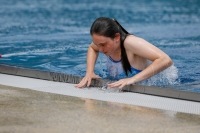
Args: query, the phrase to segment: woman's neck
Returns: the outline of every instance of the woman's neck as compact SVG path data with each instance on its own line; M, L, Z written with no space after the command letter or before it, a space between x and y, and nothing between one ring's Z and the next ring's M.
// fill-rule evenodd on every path
M120 46L118 47L117 48L110 56L113 60L121 60L121 50Z

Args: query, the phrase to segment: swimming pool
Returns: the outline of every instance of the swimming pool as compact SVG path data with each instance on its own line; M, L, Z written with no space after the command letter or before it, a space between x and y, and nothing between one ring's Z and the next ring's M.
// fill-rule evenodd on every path
M51 71L83 76L85 73L87 48L91 41L89 30L92 23L97 17L103 16L115 18L131 33L132 33L147 40L167 53L172 59L175 67L177 71L174 70L167 73L177 76L174 82L179 89L196 92L200 92L199 83L200 85L200 70L199 72L200 54L200 1L196 0L191 1L169 0L160 1L156 0L149 1L147 0L143 0L139 2L129 0L125 1L119 0L112 0L108 1L104 0L96 2L89 0L78 1L70 0L50 0L37 0L33 1L29 0L11 0L7 1L0 1L0 54L4 55L0 59L0 63L11 65L21 66L27 68ZM101 53L96 66L95 72L105 78L105 59Z

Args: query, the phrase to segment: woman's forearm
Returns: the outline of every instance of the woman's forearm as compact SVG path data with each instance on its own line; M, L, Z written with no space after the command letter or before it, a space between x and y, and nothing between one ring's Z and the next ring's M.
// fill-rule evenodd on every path
M93 43L89 46L87 54L87 68L85 77L82 77L84 78L80 81L81 82L74 87L81 88L85 86L85 85L90 86L91 82L92 79L95 78L100 78L99 76L94 74L94 68L98 55L98 49L96 49Z
M155 75L163 70L167 68L173 64L172 60L168 57L163 57L165 58L161 58L157 59L145 69L141 72L133 77L131 78L133 78L135 83L142 81L151 77Z
M87 69L86 73L89 74L93 74L94 73L94 69L95 65L98 55L98 51L96 51L92 46L91 47L92 43L88 49L87 56Z

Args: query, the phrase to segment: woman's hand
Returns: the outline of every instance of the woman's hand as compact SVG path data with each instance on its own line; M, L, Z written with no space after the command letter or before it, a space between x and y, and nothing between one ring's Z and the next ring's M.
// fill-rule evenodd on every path
M119 87L120 91L125 85L135 84L135 80L132 78L124 78L126 79L122 79L116 82L109 84L108 83L108 87L112 88L117 87Z
M101 78L101 77L93 73L94 74L86 74L84 78L82 79L80 83L75 86L77 88L81 88L85 86L87 83L87 87L89 87L91 83L91 80L97 78Z

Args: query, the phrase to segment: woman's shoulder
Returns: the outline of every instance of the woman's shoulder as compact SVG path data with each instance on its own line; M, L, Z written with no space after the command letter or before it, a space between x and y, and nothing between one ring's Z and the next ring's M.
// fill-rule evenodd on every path
M143 39L132 34L129 34L126 36L125 43L132 42L136 42L144 40L145 39Z
M134 35L130 34L128 35L127 35L125 40L124 41L124 47L127 48L133 47L137 47L138 44L142 41L143 41L143 39Z

